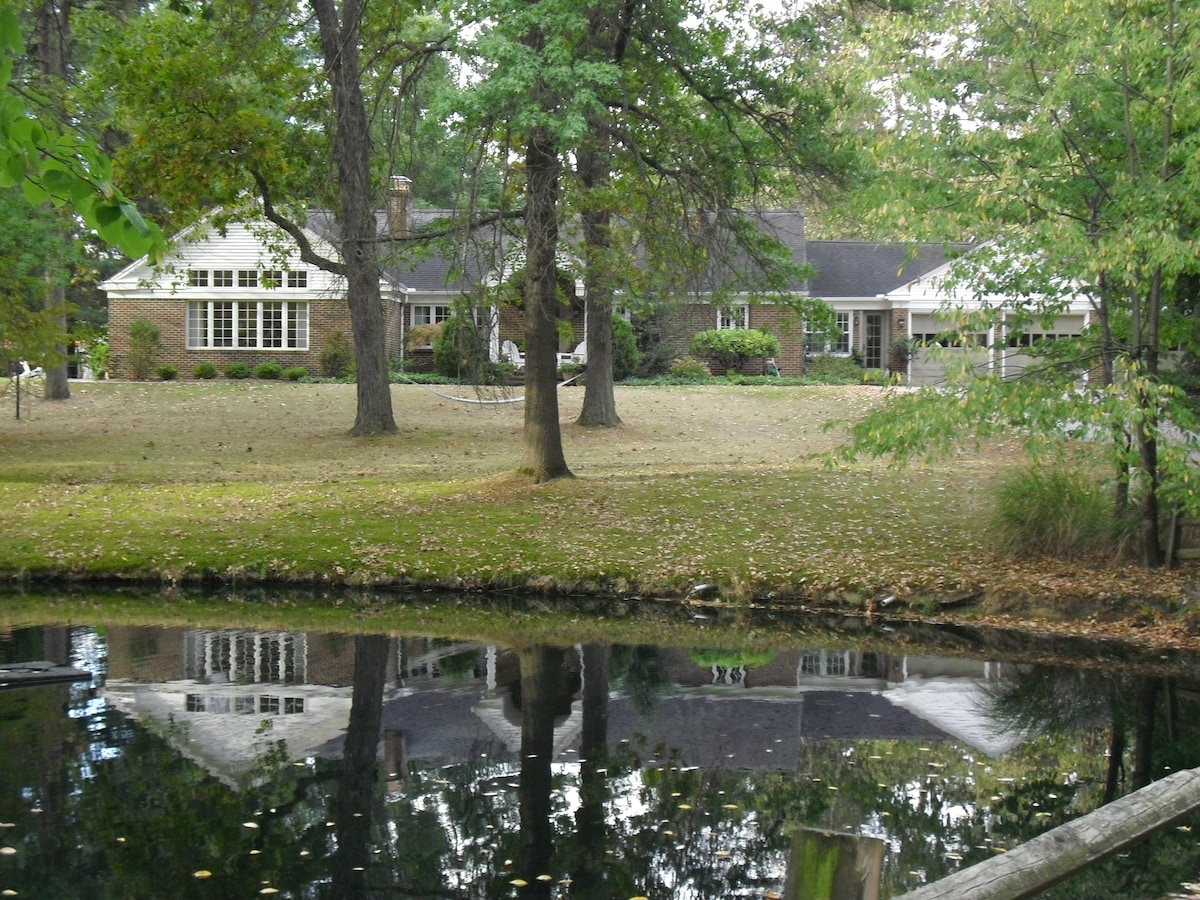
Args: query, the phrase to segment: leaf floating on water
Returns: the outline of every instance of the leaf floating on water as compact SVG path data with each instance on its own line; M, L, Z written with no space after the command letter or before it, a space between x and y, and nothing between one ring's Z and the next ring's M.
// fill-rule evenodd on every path
M517 887L524 887L528 885L528 882L523 879L518 878L510 881L510 884Z
M739 807L735 804L724 804L723 809L732 811L736 811Z
M13 847L9 846L0 847L0 855L8 856L15 855L18 851Z
M279 890L273 887L264 887L258 892L262 895L269 895L278 894Z
M208 878L212 876L212 872L206 869L202 869L194 872L192 877L199 879L204 879Z
M243 827L250 829L257 829L260 827L258 823L252 821L248 821L243 823Z
M719 850L715 851L715 855L719 858L727 858L730 856L730 852L726 850Z
M689 804L679 804L678 809L683 810L691 810L693 807Z
M553 881L553 876L546 874L542 874L537 876L537 880L544 882L549 882Z
M4 891L0 892L0 896L9 897L14 897L19 896L17 891L10 889L5 889Z
M964 858L961 854L954 852L948 852L945 854L945 858L951 860L961 860Z

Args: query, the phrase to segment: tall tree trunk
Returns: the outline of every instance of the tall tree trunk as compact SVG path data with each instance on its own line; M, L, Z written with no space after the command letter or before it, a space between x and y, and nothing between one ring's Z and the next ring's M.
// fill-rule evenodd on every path
M558 304L556 256L558 241L557 211L560 169L556 141L548 128L538 126L531 131L526 152L527 201L525 222L526 244L526 266L524 323L525 347L525 408L523 438L524 453L520 471L540 483L560 477L571 477L562 447L557 388L557 310Z
M387 368L385 325L380 292L381 269L377 250L379 241L371 182L371 135L359 75L359 25L363 12L361 0L345 0L340 17L334 0L311 0L317 19L326 75L331 89L335 118L333 148L339 193L340 249L346 277L347 299L351 316L357 380L357 409L352 435L396 433Z
M582 426L616 427L621 422L616 409L613 381L613 299L610 225L613 216L604 197L610 181L610 155L597 149L592 144L605 139L593 135L578 152L578 170L585 193L585 209L582 216L586 263L585 284L586 288L587 352L587 371L583 404L577 423Z
M70 34L70 1L66 0L60 5L52 0L46 0L37 7L34 43L39 73L44 83L53 86L49 92L50 97L59 97L66 81L71 53ZM53 348L61 361L44 367L45 374L43 394L45 400L64 400L70 398L66 346L59 345ZM67 317L61 311L65 303L65 291L57 274L47 271L47 290L45 302L47 313L55 318L62 333L66 334L68 327ZM60 107L56 112L62 118L66 118ZM72 240L68 230L67 241Z

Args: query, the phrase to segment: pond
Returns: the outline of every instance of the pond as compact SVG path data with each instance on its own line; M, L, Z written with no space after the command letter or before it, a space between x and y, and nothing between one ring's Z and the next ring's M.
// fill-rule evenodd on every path
M698 614L693 642L668 644L527 639L528 626L487 637L350 627L297 629L246 626L237 618L133 625L103 604L83 604L57 622L15 623L0 633L0 663L46 660L76 668L79 681L45 684L12 681L0 691L0 886L4 896L59 898L293 897L550 898L763 898L796 896L794 843L803 826L883 840L883 896L894 896L1005 850L1099 805L1108 789L1123 794L1149 759L1155 775L1197 764L1196 660L1113 645L1080 645L943 630L917 635L875 628L856 643L802 619L773 621L769 650L723 649L727 633L711 630ZM1053 896L1158 897L1200 873L1197 839L1186 825L1057 888Z

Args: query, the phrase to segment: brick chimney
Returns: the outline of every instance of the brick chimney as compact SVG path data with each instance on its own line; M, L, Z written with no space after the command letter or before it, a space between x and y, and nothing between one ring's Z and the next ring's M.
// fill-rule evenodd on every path
M402 238L410 233L412 221L411 200L411 179L401 175L393 175L390 179L386 208L387 216L387 225L389 236L394 239Z

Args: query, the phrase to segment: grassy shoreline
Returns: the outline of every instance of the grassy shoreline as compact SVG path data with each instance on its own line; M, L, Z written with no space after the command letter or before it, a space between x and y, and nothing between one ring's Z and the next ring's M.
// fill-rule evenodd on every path
M353 385L186 383L80 383L69 402L41 402L0 423L0 507L6 511L6 541L0 543L0 577L10 583L121 581L149 585L288 585L497 590L672 598L696 594L728 604L790 604L868 613L880 597L894 594L911 615L1002 616L1047 621L1173 626L1171 641L1188 636L1194 572L1155 572L1069 560L1013 561L990 550L985 527L990 488L1006 467L1020 462L1015 445L992 445L943 463L895 471L878 462L827 469L815 457L841 440L822 426L834 416L852 420L881 399L883 390L870 387L621 387L616 394L623 425L615 430L575 427L582 390L560 392L565 452L576 478L535 486L512 473L520 458L521 404L454 401L439 395L458 393L467 401L509 399L400 384L392 389L400 435L363 440L345 436L353 417ZM944 601L975 599L949 613Z

